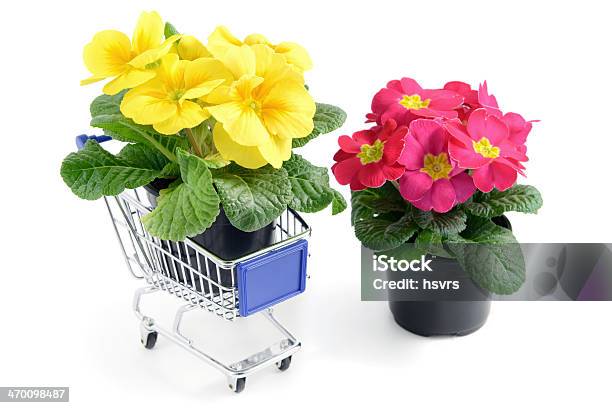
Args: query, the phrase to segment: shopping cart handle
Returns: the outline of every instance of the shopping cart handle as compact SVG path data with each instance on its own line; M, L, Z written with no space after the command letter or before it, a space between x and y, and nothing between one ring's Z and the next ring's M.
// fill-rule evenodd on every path
M84 147L85 143L89 140L94 140L99 143L101 143L112 139L112 137L104 135L98 136L89 136L84 134L76 137L75 140L78 150L80 150Z

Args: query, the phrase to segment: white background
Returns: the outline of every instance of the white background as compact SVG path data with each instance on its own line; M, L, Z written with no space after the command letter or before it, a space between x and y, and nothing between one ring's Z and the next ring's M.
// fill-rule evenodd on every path
M359 300L359 246L350 229L348 211L332 219L327 212L307 217L313 228L309 286L305 294L276 308L278 317L302 339L304 347L295 357L291 370L281 374L272 369L249 378L244 394L230 394L221 375L162 338L153 352L140 346L136 321L130 311L131 294L138 283L129 278L102 202L85 202L74 197L59 178L61 158L74 148L73 137L88 130L88 102L100 92L99 84L81 88L77 81L88 76L81 60L82 47L97 31L114 27L130 34L141 10L157 10L180 30L205 39L218 23L227 25L238 37L260 31L276 42L288 39L307 47L316 65L306 78L316 100L342 106L350 116L342 130L311 143L302 153L319 165L331 166L337 135L360 129L372 95L390 79L411 75L426 87L441 87L446 80L463 80L475 85L485 78L504 110L517 111L529 119L540 119L529 139L528 182L542 190L546 205L537 216L511 215L516 234L521 242L612 242L610 234L610 98L612 94L609 11L603 2L382 1L357 2L221 1L104 1L88 2L3 1L0 6L2 40L0 72L0 109L2 189L0 235L0 386L70 385L73 406L219 406L291 406L366 404L414 406L601 406L610 404L612 305L605 303L495 303L489 321L479 332L464 338L428 339L415 336L395 326L385 303L366 303ZM242 329L262 342L264 322L256 316L236 325L223 324L203 314L188 317L187 329L212 346L240 344ZM149 307L168 316L172 300L161 297Z

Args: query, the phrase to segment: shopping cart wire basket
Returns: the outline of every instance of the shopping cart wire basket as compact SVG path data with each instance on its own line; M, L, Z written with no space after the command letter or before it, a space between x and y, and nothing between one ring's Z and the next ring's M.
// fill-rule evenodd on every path
M144 229L141 218L152 210L151 205L146 202L146 193L142 188L125 191L117 196L104 198L127 265L132 275L147 282L147 286L138 289L134 295L133 309L140 322L141 341L147 349L154 348L159 333L225 374L230 388L237 393L244 389L247 375L273 364L283 371L289 367L292 355L299 350L301 344L272 314L272 306L299 294L305 290L310 226L294 211L288 208L274 223L274 235L272 244L261 250L233 260L222 259L204 248L189 238L180 242L162 240L151 235ZM261 312L284 337L281 341L239 361L227 364L221 362L194 345L181 331L182 316L190 310L205 310L227 321L231 321ZM142 295L158 291L165 291L183 300L183 304L176 312L172 328L167 329L158 324L153 318L142 313L140 306ZM93 136L81 135L75 140L80 150L89 139L102 142L112 139L107 136Z

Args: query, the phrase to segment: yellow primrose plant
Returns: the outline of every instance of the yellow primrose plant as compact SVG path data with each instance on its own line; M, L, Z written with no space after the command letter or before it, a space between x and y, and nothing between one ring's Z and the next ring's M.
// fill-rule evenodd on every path
M341 195L330 187L327 169L313 165L293 151L320 135L333 131L343 125L346 115L339 107L314 102L304 79L304 72L312 68L312 62L305 48L291 42L272 43L261 34L253 34L240 41L224 27L215 28L206 45L193 36L181 34L155 12L143 12L131 39L124 33L114 30L100 31L84 48L83 59L92 76L80 82L83 85L106 80L102 95L94 99L90 107L92 127L102 129L105 134L125 144L118 154L109 153L94 139L87 140L82 149L67 156L61 165L61 174L65 182L78 197L91 200L165 180L155 208L143 218L144 225L151 234L162 239L181 240L201 233L213 224L222 207L231 224L243 231L255 231L269 224L289 207L300 212L317 212L331 205L334 215L347 207Z

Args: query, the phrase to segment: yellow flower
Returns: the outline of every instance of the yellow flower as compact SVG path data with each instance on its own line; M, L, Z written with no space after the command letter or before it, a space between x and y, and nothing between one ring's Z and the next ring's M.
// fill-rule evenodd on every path
M290 67L284 58L262 43L251 46L245 45L229 48L219 60L232 72L235 81L229 85L221 85L210 93L205 99L210 105L207 109L219 123L213 130L213 140L221 155L227 160L232 160L245 168L257 168L269 163L276 168L280 168L285 160L289 160L291 153L292 139L306 136L312 132L315 103L305 88L302 76Z
M154 63L169 52L175 41L179 39L180 35L173 36L162 42L164 26L162 19L157 12L143 12L139 19L130 44L130 38L124 33L114 30L107 30L99 32L93 37L92 41L85 46L83 54L84 63L93 76L80 82L84 85L103 80L110 77L115 78L104 86L103 92L110 95L116 94L122 90L139 85L155 77L155 70L150 68L150 64Z
M182 129L195 127L210 116L207 110L198 103L198 99L208 94L215 88L225 82L231 82L232 76L219 60L208 58L200 58L193 61L179 60L179 55L171 53L161 58L159 67L156 72L156 77L128 91L122 101L120 108L123 114L138 124L153 125L154 129L163 134L176 134Z
M180 59L190 60L192 61L199 58L212 57L212 55L200 41L196 37L192 36L185 35L178 41L176 49Z
M228 48L235 47L239 47L244 44L249 45L264 44L274 50L274 52L283 55L286 59L288 63L295 67L298 72L303 72L312 68L312 62L308 53L302 46L292 42L283 42L276 45L270 43L266 37L260 34L252 34L246 37L244 43L232 35L227 28L223 26L219 26L215 30L209 37L208 45L208 49L215 57L219 57L226 52Z

